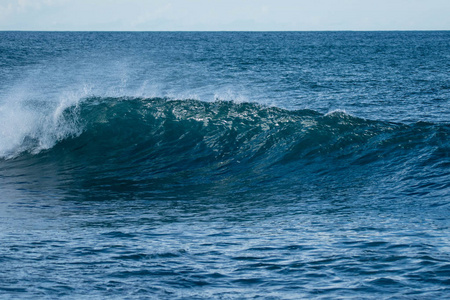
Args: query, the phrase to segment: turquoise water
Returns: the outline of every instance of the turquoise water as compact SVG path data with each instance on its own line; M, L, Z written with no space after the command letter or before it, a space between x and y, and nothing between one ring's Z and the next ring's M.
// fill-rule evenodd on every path
M446 32L326 32L216 33L0 32L0 254L0 297L5 298L90 298L231 299L254 298L270 299L329 298L437 299L447 297L450 290L450 209L450 34Z

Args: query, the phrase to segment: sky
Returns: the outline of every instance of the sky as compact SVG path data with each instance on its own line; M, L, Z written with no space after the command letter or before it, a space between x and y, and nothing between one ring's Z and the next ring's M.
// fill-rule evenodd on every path
M102 31L282 31L286 30L299 31L332 30L450 30L450 0L244 0L96 0L0 0L0 30Z

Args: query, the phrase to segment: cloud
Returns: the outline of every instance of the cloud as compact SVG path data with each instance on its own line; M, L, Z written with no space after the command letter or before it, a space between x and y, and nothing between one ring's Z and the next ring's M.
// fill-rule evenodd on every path
M15 18L20 18L29 11L33 11L42 10L52 6L62 5L68 2L70 0L2 0L2 3L0 3L0 17L2 18L3 24L6 20L3 19L13 16Z
M68 2L70 0L2 0L3 4L1 5L0 6L0 10L5 9L9 11L10 12L23 12L30 9L41 9L50 6L60 5Z
M149 23L155 20L163 18L168 15L170 15L170 11L174 8L173 7L172 3L168 3L166 4L162 4L164 5L157 7L152 8L154 9L149 9L141 11L134 20L131 20L130 25L133 28L137 28L141 25Z

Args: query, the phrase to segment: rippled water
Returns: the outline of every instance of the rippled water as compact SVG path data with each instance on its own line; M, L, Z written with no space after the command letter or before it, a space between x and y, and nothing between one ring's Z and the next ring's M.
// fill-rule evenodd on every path
M261 298L266 299L333 298L439 299L450 293L450 205L450 63L450 36L449 32L181 33L112 33L0 32L0 44L0 294L0 298L100 298L224 299Z

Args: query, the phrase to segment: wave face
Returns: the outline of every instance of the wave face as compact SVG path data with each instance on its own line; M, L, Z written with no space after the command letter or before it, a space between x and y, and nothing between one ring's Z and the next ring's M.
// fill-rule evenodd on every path
M433 192L449 188L450 144L450 126L445 124L419 123L409 125L397 123L366 120L339 111L323 114L310 110L291 111L249 103L238 103L227 101L205 102L193 100L171 100L159 98L110 98L92 97L61 110L51 126L42 128L31 136L26 136L16 148L21 154L3 161L4 169L28 168L28 174L39 173L41 168L52 166L58 178L64 178L64 184L80 183L103 190L118 189L122 191L146 191L191 187L225 182L228 188L247 186L255 188L268 181L288 184L310 184L319 180L336 181L338 187L352 185L363 177L372 181L384 180L388 173L392 184L405 188L404 181L433 179Z

